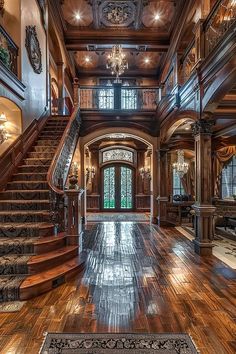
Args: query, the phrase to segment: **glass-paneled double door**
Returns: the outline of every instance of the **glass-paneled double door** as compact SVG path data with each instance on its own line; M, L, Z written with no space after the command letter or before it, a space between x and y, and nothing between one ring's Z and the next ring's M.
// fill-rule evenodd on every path
M119 211L132 210L134 207L133 203L134 177L133 169L126 165L117 164L113 165L110 165L103 168L102 173L102 205L104 210L110 210Z

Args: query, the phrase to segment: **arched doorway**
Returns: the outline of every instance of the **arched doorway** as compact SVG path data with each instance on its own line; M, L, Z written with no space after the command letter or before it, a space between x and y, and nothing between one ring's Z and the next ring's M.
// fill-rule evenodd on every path
M115 164L111 164L105 165L102 169L102 176L101 180L102 186L101 185L102 195L102 210L107 211L120 211L122 212L127 211L131 211L134 209L135 205L134 199L135 187L134 179L135 173L134 169L130 166L126 164L121 164L117 163Z

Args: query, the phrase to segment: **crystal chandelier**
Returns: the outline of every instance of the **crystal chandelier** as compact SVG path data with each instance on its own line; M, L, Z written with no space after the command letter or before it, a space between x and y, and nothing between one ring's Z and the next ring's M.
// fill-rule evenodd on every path
M116 74L116 82L119 82L119 76L124 73L125 69L128 69L128 63L122 50L121 45L117 45L113 46L111 54L110 53L107 59L107 63L106 67L111 70L112 75Z
M182 150L177 150L177 162L175 163L173 163L173 168L176 169L176 173L178 174L180 178L183 178L184 174L186 174L188 170L189 166L189 164L184 161L184 151Z

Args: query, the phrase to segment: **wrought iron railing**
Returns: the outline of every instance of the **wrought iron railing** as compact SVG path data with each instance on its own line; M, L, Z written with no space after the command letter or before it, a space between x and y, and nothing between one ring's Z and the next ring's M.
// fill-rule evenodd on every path
M212 12L207 20L205 24L205 55L208 55L215 47L220 41L224 35L231 27L236 21L236 0L222 0L217 2Z
M106 86L85 86L80 88L80 110L103 110L108 111L115 110L126 111L131 110L152 111L156 109L158 103L159 95L159 88L153 87L144 87Z
M8 69L16 75L17 75L17 64L18 48L17 46L1 25L0 27L0 62L4 64Z

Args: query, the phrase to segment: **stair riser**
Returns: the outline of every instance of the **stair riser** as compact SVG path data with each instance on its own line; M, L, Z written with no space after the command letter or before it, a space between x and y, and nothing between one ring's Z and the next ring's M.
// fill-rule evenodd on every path
M45 166L41 165L43 166L20 166L18 170L19 173L47 173L49 168L49 165Z
M0 215L0 222L10 223L13 222L17 223L34 222L51 222L51 218L49 214L41 213L43 214L32 215L28 212L24 215L14 215L10 214Z
M50 165L51 161L53 160L51 159L25 159L24 162L25 165L34 165L41 166Z
M40 139L36 142L35 146L49 146L56 147L58 144L58 142L54 140L48 139L49 140L45 139Z
M55 236L55 239L49 242L43 244L37 245L34 246L34 250L35 254L39 255L45 253L53 251L65 246L66 242L66 240L65 238L61 239L57 239Z
M49 191L43 192L35 191L29 192L31 191L21 192L16 192L6 191L8 192L4 192L0 193L0 200L35 200L33 199L44 200L49 199Z
M38 183L33 183L24 181L24 183L19 181L20 182L14 183L8 183L7 186L7 190L34 190L38 189L43 190L48 190L48 184L49 183L45 182L38 181Z
M28 155L29 158L36 158L34 159L40 158L38 159L42 158L46 158L51 159L54 157L54 153L46 152L30 152Z
M74 250L65 254L60 255L56 258L45 261L39 262L32 265L28 265L30 275L31 274L35 274L39 272L47 270L51 268L59 265L77 256L78 252L78 250Z
M48 203L11 203L11 201L10 201L6 203L1 203L1 200L0 202L0 209L1 211L18 210L20 211L25 210L50 210L50 205L49 201Z
M38 181L45 181L47 178L47 173L40 175L42 174L29 174L25 173L27 174L22 174L14 175L12 179L14 181L20 181L18 182L25 181L31 181L29 180Z
M32 152L43 153L51 153L55 154L56 148L57 147L52 147L48 146L50 147L38 146L34 146L33 149L34 151Z
M10 254L17 254L21 255L26 254L28 255L35 254L35 248L33 243L21 243L19 242L14 244L9 242L9 245L1 245L0 243L0 256Z
M44 229L36 228L34 229L30 228L24 228L24 225L22 225L22 228L17 228L17 229L13 227L8 229L0 229L0 237L41 237L53 235L54 229L53 231L53 227L43 228Z
M6 265L0 265L0 275L8 275L25 274L29 274L28 272L28 268L27 264L17 264L17 265L13 263L9 263L6 267Z

